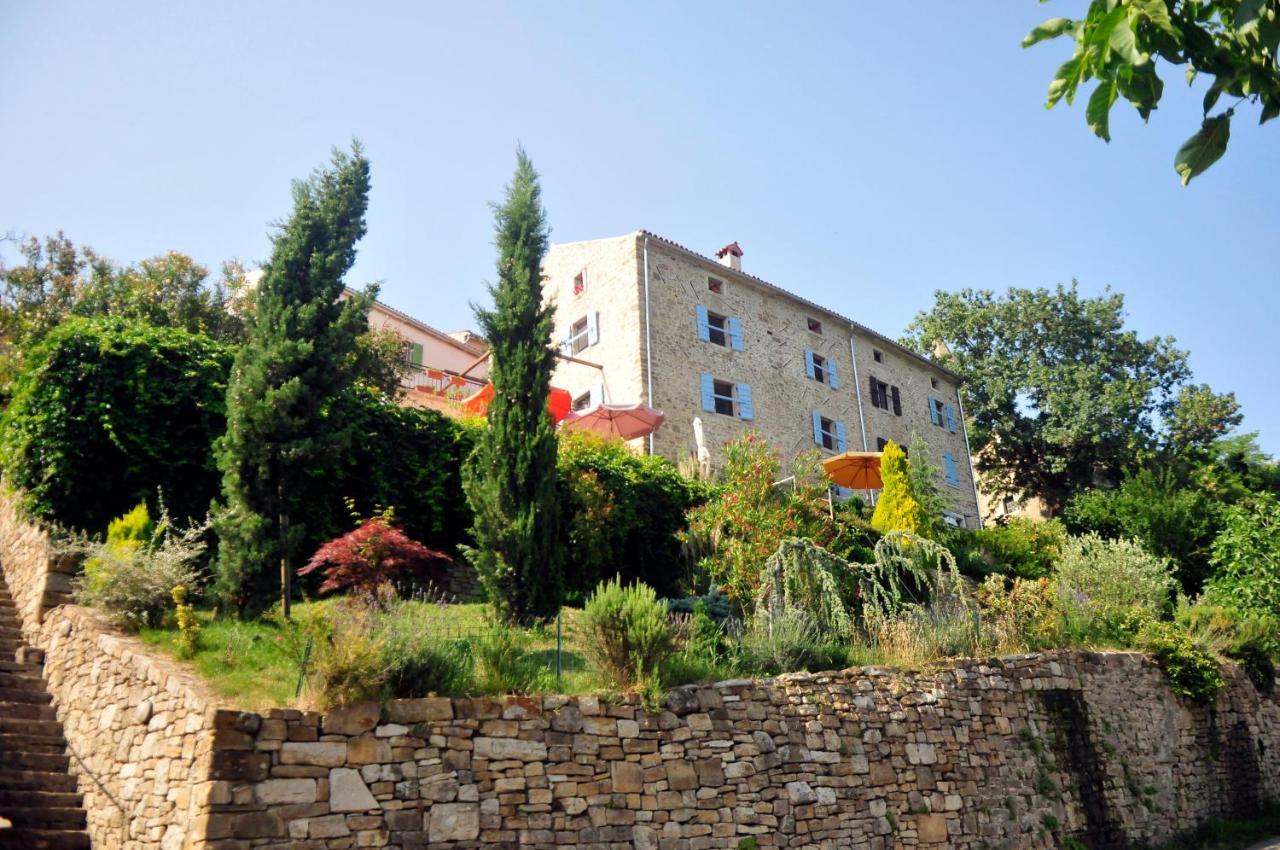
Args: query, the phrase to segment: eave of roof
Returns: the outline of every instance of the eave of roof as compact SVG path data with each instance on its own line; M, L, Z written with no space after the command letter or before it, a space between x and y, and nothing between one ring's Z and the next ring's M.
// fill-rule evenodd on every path
M910 349L890 338L850 318L754 275L729 267L718 261L690 249L672 240L645 229L635 232L641 236L646 236L680 252L712 268L720 275L736 277L769 291L789 298L836 319L869 336L952 379L958 384L963 383L963 376Z
M377 308L407 323L417 329L443 342L473 355L478 356L487 352L487 347L477 342L472 341L464 342L446 333L424 323L410 315L388 305L374 298L372 303ZM347 286L346 292L351 295L361 294Z

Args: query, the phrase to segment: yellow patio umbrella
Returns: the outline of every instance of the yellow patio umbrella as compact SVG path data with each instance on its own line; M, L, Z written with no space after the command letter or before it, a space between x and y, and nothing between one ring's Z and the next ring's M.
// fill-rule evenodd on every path
M863 490L882 489L883 483L880 472L882 452L846 452L823 460L822 464L828 476L835 485L853 490Z

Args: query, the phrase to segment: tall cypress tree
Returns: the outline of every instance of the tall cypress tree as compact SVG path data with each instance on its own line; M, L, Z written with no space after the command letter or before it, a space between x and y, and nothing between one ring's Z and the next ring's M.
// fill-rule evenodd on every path
M274 234L272 257L265 267L247 319L247 339L236 356L228 389L226 430L217 447L225 503L215 519L219 540L217 587L221 595L241 612L266 607L277 591L282 597L287 617L292 570L305 529L297 521L300 502L307 497L302 484L307 466L320 455L340 449L344 436L342 424L328 417L331 401L354 381L357 364L356 337L366 329L370 294L340 302L344 276L355 260L355 244L364 235L370 166L357 142L349 154L335 150L330 165L293 184L294 213Z
M554 616L561 601L563 588L561 555L557 545L560 520L556 488L557 444L547 402L555 355L549 344L553 328L553 306L544 305L541 266L549 236L538 177L522 149L503 203L495 206L498 283L489 287L495 305L492 311L475 307L476 319L490 346L494 397L488 408L488 424L464 470L464 488L474 513L472 533L476 546L466 550L499 614L510 621Z

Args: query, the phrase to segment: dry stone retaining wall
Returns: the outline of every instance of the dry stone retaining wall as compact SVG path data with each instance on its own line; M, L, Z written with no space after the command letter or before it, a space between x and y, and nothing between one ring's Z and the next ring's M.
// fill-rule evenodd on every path
M71 602L71 581L76 569L73 559L57 557L51 553L47 532L22 520L18 509L19 495L0 482L0 559L23 624L24 638L33 640L45 613L58 605Z
M286 848L420 847L735 848L752 836L760 847L899 847L1016 848L1055 847L1070 833L1094 848L1144 845L1195 825L1209 815L1248 815L1262 798L1280 796L1280 704L1232 671L1229 690L1211 707L1173 697L1162 672L1141 655L1062 652L960 664L917 674L868 669L681 689L655 714L627 701L609 703L596 698L422 699L352 706L323 715L293 711L220 715L208 838L216 848Z

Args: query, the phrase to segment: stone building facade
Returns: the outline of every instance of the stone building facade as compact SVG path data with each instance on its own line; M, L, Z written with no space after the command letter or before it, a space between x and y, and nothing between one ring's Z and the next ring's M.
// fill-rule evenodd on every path
M977 528L979 512L958 390L960 377L856 322L742 271L738 245L726 246L719 262L645 230L618 237L553 245L544 264L546 293L556 303L556 341L564 355L552 383L573 393L576 405L646 403L665 412L668 420L643 447L674 460L697 455L693 419L701 421L713 468L720 462L719 448L751 427L781 450L785 467L802 452L876 451L888 440L907 447L914 431L924 438L941 473L940 490L950 498L950 521Z

